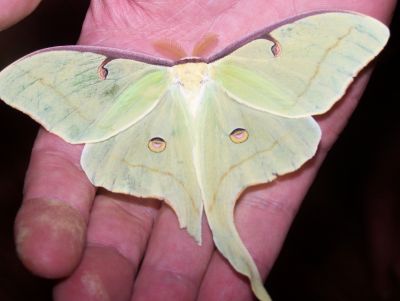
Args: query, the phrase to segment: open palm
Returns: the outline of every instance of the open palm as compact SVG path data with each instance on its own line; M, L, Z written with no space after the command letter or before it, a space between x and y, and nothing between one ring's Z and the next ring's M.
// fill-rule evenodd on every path
M247 279L237 274L215 249L206 222L203 223L203 243L200 248L187 233L179 228L176 216L169 207L156 201L115 194L95 189L87 179L79 164L82 146L71 145L41 129L34 147L25 187L24 201L16 221L16 236L18 252L25 265L35 273L47 277L67 277L55 287L55 300L233 300L250 300L252 296ZM244 1L165 1L93 0L84 24L79 44L105 46L148 53L157 56L162 56L155 51L152 43L157 40L174 40L189 53L195 43L210 32L219 36L219 42L216 51L249 33L306 11L328 9L333 10L344 9L362 12L387 22L394 5L395 0L365 1L338 0L327 2L305 1L271 1L267 4L262 0ZM357 103L369 75L364 73L333 111L319 119L323 134L320 149L316 157L300 170L271 184L249 189L238 204L235 219L241 237L255 260L262 275L267 275L278 253L291 222L320 164ZM22 4L18 12L33 9L33 5Z

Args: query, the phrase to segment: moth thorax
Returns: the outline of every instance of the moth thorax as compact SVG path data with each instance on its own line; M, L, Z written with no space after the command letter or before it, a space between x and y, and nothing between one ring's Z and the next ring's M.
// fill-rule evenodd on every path
M208 64L201 62L194 63L189 63L179 64L172 67L172 74L176 82L180 87L182 91L187 97L191 98L200 95L201 89L205 82L208 77Z

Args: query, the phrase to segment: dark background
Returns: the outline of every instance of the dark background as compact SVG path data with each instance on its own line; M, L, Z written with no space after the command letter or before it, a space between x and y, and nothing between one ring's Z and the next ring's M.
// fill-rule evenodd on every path
M400 97L399 63L400 59L400 13L398 8L391 27L392 35L389 44L377 61L377 66L362 100L347 127L328 156L314 184L308 194L295 221L281 254L267 282L268 288L275 301L284 300L320 300L363 301L378 300L374 288L377 282L373 264L377 259L373 255L374 246L371 242L371 225L382 225L394 215L400 220L400 176L400 128L398 104ZM15 255L13 239L13 221L21 201L24 174L28 163L31 148L38 126L31 119L0 102L0 301L33 300L51 300L51 288L54 282L35 277L25 270ZM78 37L88 1L63 0L59 1L44 1L32 15L13 27L0 33L0 69L29 52L45 47L75 43ZM394 226L390 225L378 230L379 236L386 237ZM398 287L386 300L400 300ZM397 247L390 242L376 247L380 249ZM388 194L394 196L395 202L386 200ZM389 218L384 214L373 213L389 212ZM400 239L400 232L393 232L396 236ZM400 247L396 251L400 259Z

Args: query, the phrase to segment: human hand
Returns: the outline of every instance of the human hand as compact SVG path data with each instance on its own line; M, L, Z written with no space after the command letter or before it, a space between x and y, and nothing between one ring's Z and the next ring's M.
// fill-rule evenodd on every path
M252 297L247 280L238 275L214 249L209 231L204 226L203 245L200 249L185 231L179 230L176 217L167 206L158 207L158 203L115 194L99 192L95 198L95 191L80 168L79 163L81 147L69 145L57 137L42 130L34 147L31 164L27 176L24 202L17 219L16 228L18 251L25 264L35 273L48 277L59 277L73 274L55 289L56 299L100 299L107 295L111 300L128 299L132 289L133 279L136 275L132 300L183 299L194 300L198 294L200 300L222 300L227 299L246 300ZM179 42L184 48L189 49L204 34L214 32L220 37L219 49L252 31L305 11L316 9L348 9L362 12L381 19L388 18L393 1L386 1L382 3L356 4L342 1L322 7L306 1L296 1L297 8L278 3L265 7L265 11L260 10L265 4L227 1L207 5L203 8L194 2L181 1L173 6L169 3L157 2L133 2L121 1L93 1L82 31L80 43L106 46L151 53L159 57L152 47L151 41L164 38ZM324 135L318 155L301 170L291 175L282 177L267 188L250 189L238 206L236 221L241 236L258 264L261 272L266 275L278 252L293 217L321 161L343 126L356 103L366 80L365 74L352 88L347 97L330 113L319 119ZM136 274L144 255L140 271ZM255 10L259 15L250 15Z

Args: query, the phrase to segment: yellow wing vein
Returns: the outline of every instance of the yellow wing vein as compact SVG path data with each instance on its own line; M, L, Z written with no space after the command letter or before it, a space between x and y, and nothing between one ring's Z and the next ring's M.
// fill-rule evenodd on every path
M176 181L182 188L188 196L190 200L191 204L193 208L196 208L196 203L194 199L192 197L185 185L184 182L175 177L172 173L163 171L153 168L147 166L142 164L132 164L127 161L128 160L123 159L122 161L128 165L126 166L128 166L133 169L136 168L143 168L155 173L157 173L170 177Z
M317 62L317 66L304 89L297 96L297 101L293 104L296 104L302 96L304 96L309 89L320 72L320 69L321 65L326 59L330 53L340 46L341 42L348 36L350 35L354 28L355 27L350 27L346 33L341 36L338 37L335 42L331 46L326 49L323 55L319 61Z
M235 169L242 165L246 162L251 160L255 157L261 154L271 152L278 144L279 146L279 142L275 140L273 144L267 148L256 152L253 154L243 159L237 163L233 165L230 166L219 179L217 186L216 184L217 189L214 192L212 198L212 202L210 203L209 210L212 210L213 206L215 205L218 192L220 187L222 187L222 183L228 175L229 174Z
M59 97L67 103L72 108L72 112L70 112L67 116L67 118L70 114L75 113L77 113L81 118L87 121L89 121L89 120L86 116L82 115L79 111L79 106L77 106L71 103L66 95L62 93L51 85L45 81L41 78L34 75L28 70L26 70L22 68L20 68L16 65L15 67L25 72L34 82L38 82L43 86L51 90Z

